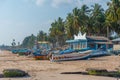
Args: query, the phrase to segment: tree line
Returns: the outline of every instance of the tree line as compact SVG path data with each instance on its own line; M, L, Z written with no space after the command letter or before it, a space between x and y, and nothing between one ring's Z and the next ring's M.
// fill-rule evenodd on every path
M60 17L53 22L52 21L51 26L49 30L49 34L48 34L43 31L39 31L39 32L36 36L32 34L31 36L27 36L23 41L21 45L21 46L26 47L33 47L35 40L40 41L48 41L52 43L56 46L56 45L61 46L65 44L65 40L69 39L73 39L73 37L76 33L77 35L80 30L82 34L83 33L87 33L85 34L89 35L104 36L110 38L110 34L113 32L116 32L119 36L120 32L120 0L110 0L110 2L106 3L108 7L108 9L104 10L101 5L100 5L97 3L93 5L91 5L91 7L86 6L88 5L84 5L80 8L77 7L73 9L70 13L68 13L65 19L65 20Z

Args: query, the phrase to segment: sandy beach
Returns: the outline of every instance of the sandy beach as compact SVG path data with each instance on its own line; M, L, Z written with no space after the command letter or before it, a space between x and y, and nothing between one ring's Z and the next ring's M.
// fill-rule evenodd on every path
M59 74L62 72L74 72L85 71L86 68L104 68L110 71L112 71L119 66L120 66L120 56L109 56L97 58L92 59L88 60L71 61L59 62L51 62L47 60L34 60L33 58L25 56L19 56L15 54L10 53L12 52L4 51L0 51L0 74L2 74L2 71L5 69L13 68L14 69L20 69L24 70L29 73L30 77L18 78L0 78L0 80L117 80L116 78L108 77L92 76L88 75L74 74Z

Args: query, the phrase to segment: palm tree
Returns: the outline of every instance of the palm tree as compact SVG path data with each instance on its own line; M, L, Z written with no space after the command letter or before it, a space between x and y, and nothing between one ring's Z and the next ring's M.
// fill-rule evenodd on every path
M103 30L104 28L105 16L103 8L100 6L102 5L96 4L91 6L93 7L91 15L92 20L95 20L93 22L93 26L94 32L98 35L102 33L103 34L104 33Z
M11 44L14 49L16 45L16 43L14 38Z
M72 38L75 33L75 30L73 26L73 15L70 13L69 13L66 19L65 24L66 22L66 27L65 28L67 33L67 37L70 38Z
M58 47L60 45L61 47L64 43L62 42L66 42L64 40L65 40L64 35L65 37L65 31L64 33L65 26L64 28L64 23L63 19L59 17L57 21L55 20L56 21L51 24L51 28L49 29L50 33L50 36L53 37L53 40L58 43ZM60 40L61 38L62 40Z
M108 22L109 26L107 26L107 29L109 30L109 28L113 26L109 25L115 23L120 25L120 0L111 0L111 2L108 2L108 6L110 7L106 10L106 22ZM113 27L114 30L115 29L117 28L118 30L118 27ZM107 35L108 33L109 35L109 31L106 31L108 32ZM108 35L108 37L109 37L109 36Z
M40 30L38 34L37 35L37 41L47 41L47 33L45 33L45 32L41 30L41 32Z
M106 14L108 15L107 18L107 19L112 21L113 22L120 20L120 0L111 0L111 2L108 2L108 4L109 8L107 9Z
M80 18L81 28L80 26L81 30L82 34L83 33L87 32L89 34L91 30L91 21L92 21L89 16L91 11L88 6L84 5L83 5L80 10Z
M76 8L74 8L71 14L70 12L67 17L65 22L66 24L66 30L68 37L69 38L73 38L73 37L76 33L77 35L80 29L80 9Z
M74 27L76 31L75 30L75 34L78 34L80 27L80 10L78 8L74 8L72 13L73 17L73 27Z

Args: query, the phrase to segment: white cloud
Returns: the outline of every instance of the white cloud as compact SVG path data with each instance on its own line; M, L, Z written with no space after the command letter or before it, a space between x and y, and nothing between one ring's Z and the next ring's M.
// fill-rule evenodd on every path
M63 4L72 4L73 0L52 0L52 4L51 2L52 7L56 7L54 8L61 6Z
M41 6L43 6L46 1L47 0L36 0L36 5Z

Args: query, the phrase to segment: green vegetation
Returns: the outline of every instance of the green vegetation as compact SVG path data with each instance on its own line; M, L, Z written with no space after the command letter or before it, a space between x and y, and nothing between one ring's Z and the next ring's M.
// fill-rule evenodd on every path
M88 68L87 70L89 75L92 75L103 76L116 77L120 77L120 72L118 71L111 71L109 72L105 69L100 69Z
M25 38L22 43L21 46L23 47L32 48L34 45L36 38L37 37L32 34L33 35L29 36L25 37Z
M51 28L49 29L50 33L50 37L52 37L52 40L50 41L54 42L58 42L58 46L62 46L64 44L65 40L65 27L63 19L59 17L58 20L54 20L56 21L51 24Z
M88 75L101 76L111 77L120 78L120 74L119 70L117 71L107 71L106 69L92 68L87 68L86 71L88 72L63 72L60 74L77 74Z
M36 40L41 41L48 41L54 44L55 45L61 46L64 45L65 40L68 39L73 39L73 35L78 33L80 30L83 33L87 32L87 36L88 35L105 36L109 38L110 38L110 34L113 32L119 33L117 34L120 35L120 4L120 0L110 0L110 2L106 3L108 5L108 9L106 10L103 9L101 5L97 4L91 5L91 7L86 6L88 5L84 5L80 8L77 8L77 7L72 10L72 12L68 13L65 20L64 20L60 17L53 22L51 24L51 28L49 30L49 34L47 35L48 34L42 31L39 31L38 35L37 33L37 36L32 35L27 37L23 40L22 46L24 47L28 47L29 46L31 48Z
M89 69L85 69L87 70L89 75L104 75L109 72L105 69L100 69L88 68Z
M21 70L17 69L5 69L3 72L4 77L23 77L27 75L27 73Z

